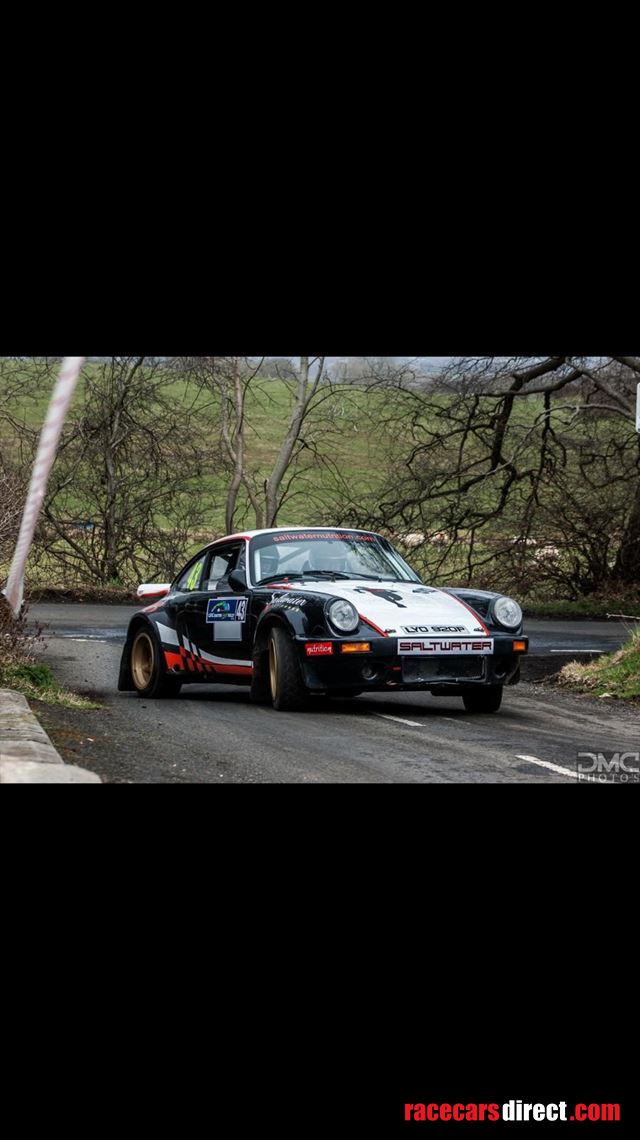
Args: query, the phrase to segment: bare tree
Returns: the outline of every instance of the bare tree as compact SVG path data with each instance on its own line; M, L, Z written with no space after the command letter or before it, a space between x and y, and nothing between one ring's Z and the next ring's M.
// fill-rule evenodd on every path
M336 525L361 525L388 532L408 548L433 580L518 583L524 593L543 584L571 596L605 587L637 584L640 561L640 449L633 423L640 358L546 356L454 359L437 376L422 374L420 362L393 358L349 358L355 375L330 378L324 357L277 358L215 357L164 359L112 357L88 366L79 400L66 426L52 478L34 558L97 582L129 581L147 572L167 573L200 531L220 489L227 533L251 519L257 528L276 525L285 507L304 506L304 519ZM33 416L25 411L25 400L45 400L58 362L12 360L0 362L4 398L0 416L5 469L25 475L37 436Z
M7 459L0 457L0 585L4 585L19 531L26 493L26 481L21 470L13 467ZM27 661L34 645L40 635L40 629L27 627L25 606L17 619L5 598L0 592L0 675L4 664Z
M0 455L0 562L3 566L8 563L12 555L17 540L26 494L26 482L22 472L14 467Z
M150 573L168 573L193 543L192 534L201 528L207 512L201 491L203 444L194 407L196 394L185 382L175 386L172 362L142 357L115 357L86 369L80 402L74 406L65 428L48 489L34 558L59 567L65 576L102 583L128 584Z
M436 385L425 391L416 386L397 384L381 421L388 451L379 455L389 474L376 503L363 502L353 521L419 537L421 551L431 574L451 578L452 568L467 581L484 567L512 575L518 556L529 577L563 581L566 589L581 592L615 582L637 582L640 562L640 492L638 440L633 428L635 382L640 365L634 358L586 358L553 356L542 358L478 358L452 361ZM547 560L533 561L529 544L548 546ZM392 385L377 382L371 387L389 392ZM564 544L557 558L550 548Z
M219 416L220 445L224 456L228 482L224 522L228 533L233 531L238 510L240 492L244 491L254 517L256 528L274 526L283 504L300 490L299 482L304 468L302 458L306 451L310 463L320 460L315 434L319 427L319 410L334 396L334 387L324 372L325 357L302 357L297 361L289 361L282 379L287 395L287 407L275 453L267 459L256 457L258 434L247 409L250 397L254 407L275 407L273 393L263 375L263 358L258 361L237 357L201 357L192 360L192 371L201 389L214 397L210 405L200 404L200 412L212 411Z

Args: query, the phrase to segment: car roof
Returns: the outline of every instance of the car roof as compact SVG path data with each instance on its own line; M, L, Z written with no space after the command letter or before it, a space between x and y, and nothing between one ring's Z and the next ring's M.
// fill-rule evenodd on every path
M305 533L312 531L324 531L332 533L340 531L353 533L376 534L375 532L358 528L341 526L327 527L311 525L303 526L298 525L294 526L285 526L244 531L220 537L207 544L206 549L212 546L229 541L253 538L262 535L274 533L293 533L297 531Z

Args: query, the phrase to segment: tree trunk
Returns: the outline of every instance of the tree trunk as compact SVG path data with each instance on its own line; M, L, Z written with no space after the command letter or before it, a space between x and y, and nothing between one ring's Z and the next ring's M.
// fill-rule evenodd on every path
M621 582L628 584L640 582L640 478L637 479L633 504L625 528L618 552L614 569L614 576Z
M324 366L324 357L320 357L315 381L310 384L310 357L301 357L295 405L289 421L287 432L269 478L265 483L265 527L272 527L276 525L278 506L278 494L281 483L291 461L295 446L299 438L304 420L319 383Z
M225 513L225 526L227 535L233 533L235 508L239 489L243 482L244 466L244 429L243 418L244 406L243 393L237 359L235 359L233 380L234 384L235 436L232 447L228 433L228 425L225 425L225 437L228 443L228 448L234 462L234 473L228 492ZM222 397L226 413L225 395L223 392Z

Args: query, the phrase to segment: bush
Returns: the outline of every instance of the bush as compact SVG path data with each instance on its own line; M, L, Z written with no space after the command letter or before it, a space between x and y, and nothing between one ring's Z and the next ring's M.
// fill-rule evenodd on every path
M0 678L2 667L7 664L30 664L33 660L33 653L37 644L41 641L42 626L27 627L26 607L19 618L15 619L9 606L4 596L0 595Z

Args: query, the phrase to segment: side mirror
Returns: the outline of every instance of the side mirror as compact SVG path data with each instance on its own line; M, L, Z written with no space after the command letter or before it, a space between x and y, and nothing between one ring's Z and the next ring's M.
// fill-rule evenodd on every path
M239 592L243 591L247 589L247 582L245 572L240 569L233 569L228 576L228 583L232 590Z
M147 600L156 599L167 595L170 590L170 583L159 584L153 583L146 583L138 586L137 595L138 598Z

